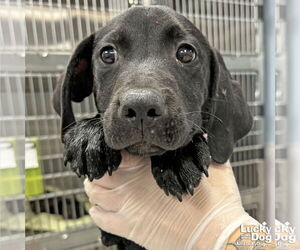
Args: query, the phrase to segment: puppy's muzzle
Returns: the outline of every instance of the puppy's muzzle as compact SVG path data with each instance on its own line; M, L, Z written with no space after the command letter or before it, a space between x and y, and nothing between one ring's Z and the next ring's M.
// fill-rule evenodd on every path
M139 128L143 134L143 130L156 125L161 119L165 117L166 114L165 109L165 105L164 101L160 95L151 90L139 89L135 89L137 90L132 90L128 91L121 96L120 101L120 109L119 114L121 119L131 127Z

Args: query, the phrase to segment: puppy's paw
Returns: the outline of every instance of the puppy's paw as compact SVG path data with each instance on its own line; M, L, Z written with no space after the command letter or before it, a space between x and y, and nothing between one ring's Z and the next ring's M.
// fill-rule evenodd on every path
M175 151L171 151L164 154L160 156L155 156L151 157L152 163L152 172L157 183L164 191L168 195L169 193L177 197L179 201L182 201L182 195L186 193L193 195L194 189L199 185L203 172L208 178L208 167L210 163L210 159L209 150L207 143L205 139L202 135L196 135L191 143L185 147Z
M107 171L111 176L112 171L116 170L119 165L121 160L121 156L119 151L116 151L108 147L105 142L101 120L99 114L96 117L79 121L64 134L64 142L65 146L64 157L64 162L65 166L69 162L73 171L80 177L82 175L87 175L90 181L101 178Z
M190 149L192 153L193 161L195 164L199 169L202 172L208 177L208 168L210 164L211 160L209 149L206 138L201 134L196 134L193 139L192 143L188 146L192 147Z
M195 194L194 193L194 188L195 188L199 185L202 175L203 172L194 164L192 157L185 157L183 156L182 158L178 159L179 164L178 167L178 175L179 175L184 187L184 191L189 193L191 195Z
M176 163L174 160L174 152L168 152L161 156L155 156L151 157L152 165L152 172L155 179L159 187L162 188L166 195L172 194L170 195L176 196L179 201L182 201L182 195L183 195L185 191L179 176L176 170Z
M208 178L208 167L210 163L210 155L209 148L207 142L205 138L202 134L196 134L193 138L192 142L188 145L180 150L180 153L177 154L179 164L177 168L178 173L184 185L186 191L192 195L194 194L194 189L199 185L203 172Z

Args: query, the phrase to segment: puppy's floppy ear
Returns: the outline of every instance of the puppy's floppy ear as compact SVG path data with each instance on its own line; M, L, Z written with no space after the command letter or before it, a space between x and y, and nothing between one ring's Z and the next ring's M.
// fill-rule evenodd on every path
M53 101L53 105L56 112L60 115L62 120L61 127L62 139L64 133L69 126L75 122L75 119L72 108L71 101L77 102L81 102L84 98L88 96L92 93L93 85L92 62L92 58L94 38L94 34L93 34L83 40L77 47L74 52L67 66L66 71L62 74L54 91Z
M208 143L211 155L213 160L218 163L224 163L229 159L233 151L234 145L237 141L248 133L252 127L253 119L251 113L244 97L239 83L233 80L225 65L220 53L213 49L212 48L210 67L211 67L210 76L210 87L209 91L210 95L203 107L204 115L209 113L208 121L205 127L208 133Z

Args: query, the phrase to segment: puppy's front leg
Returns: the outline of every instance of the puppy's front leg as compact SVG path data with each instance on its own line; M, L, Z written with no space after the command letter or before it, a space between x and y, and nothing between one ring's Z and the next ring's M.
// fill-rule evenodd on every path
M105 142L101 118L98 114L96 117L79 121L66 131L63 138L65 146L64 157L64 162L65 166L69 162L72 169L79 177L82 175L87 175L90 181L101 178L106 172L110 175L117 169L121 161L121 156L120 152L112 149L107 146Z
M182 201L182 196L185 192L185 188L178 173L177 168L177 162L176 151L170 151L160 156L155 156L151 157L152 171L152 173L159 187L164 191L166 195L170 194L177 197L179 201Z
M179 149L175 151L171 151L167 152L161 156L155 156L151 157L152 163L152 171L153 175L156 180L157 184L162 188L167 195L171 194L177 197L179 201L182 201L182 195L186 193L194 194L194 188L198 186L200 182L203 173L208 177L208 173L207 169L210 163L210 159L209 150L207 143L203 135L198 134L194 136L193 140L190 144L183 148Z

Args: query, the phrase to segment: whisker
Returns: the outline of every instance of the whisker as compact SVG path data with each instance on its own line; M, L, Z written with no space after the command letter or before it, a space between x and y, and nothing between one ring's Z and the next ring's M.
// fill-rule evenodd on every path
M221 123L223 124L223 123L222 119L213 114L212 114L209 112L202 111L202 113L210 115L215 118Z
M202 113L207 114L215 118L221 123L223 124L223 123L222 119L213 114L209 112L207 112L200 110L201 111L196 111L188 112L184 113L185 115L195 113Z
M192 125L193 125L199 129L200 129L201 132L204 133L206 132L201 128L203 127L201 127L191 120L190 120L187 118L186 118L188 121L192 123Z
M64 130L74 125L75 123L76 125L76 121L75 121L71 123L70 124L63 128L62 129Z

